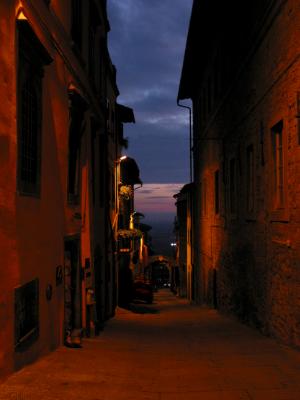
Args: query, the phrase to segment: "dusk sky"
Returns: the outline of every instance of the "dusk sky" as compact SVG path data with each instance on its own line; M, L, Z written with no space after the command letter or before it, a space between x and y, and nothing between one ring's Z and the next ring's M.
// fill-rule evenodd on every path
M125 124L124 136L129 138L129 147L125 153L134 158L139 165L143 188L136 191L136 209L148 216L150 225L154 219L172 219L175 212L173 195L189 180L189 132L187 111L178 107L176 101L192 4L192 0L108 0L108 13L111 29L109 36L109 47L112 60L117 69L117 81L120 92L118 102L134 109L136 124Z

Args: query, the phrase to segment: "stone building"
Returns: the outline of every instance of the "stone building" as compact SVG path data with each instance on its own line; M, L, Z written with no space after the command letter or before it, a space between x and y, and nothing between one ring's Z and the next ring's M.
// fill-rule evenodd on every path
M113 315L116 302L117 259L115 248L117 226L113 221L117 219L116 196L116 162L124 144L122 125L124 119L118 114L116 76L116 70L111 63L107 47L107 35L110 28L106 13L106 0L80 1L9 0L0 2L0 80L2 99L0 107L0 305L0 375L7 374L64 343L71 345L78 344L81 333L92 334L100 329L106 319Z
M183 185L179 193L173 196L176 200L175 204L177 209L176 224L176 265L178 269L179 277L178 281L179 283L177 291L180 296L187 297L188 300L193 301L194 299L194 287L195 281L193 275L194 274L192 256L192 226L193 204L193 183Z
M216 0L204 1L194 0L178 96L178 100L191 99L193 104L193 154L195 190L194 237L194 252L196 295L198 301L214 305L224 312L234 313L242 320L289 344L300 346L300 198L299 194L300 136L300 23L300 3L296 0L264 0L244 2L224 2Z

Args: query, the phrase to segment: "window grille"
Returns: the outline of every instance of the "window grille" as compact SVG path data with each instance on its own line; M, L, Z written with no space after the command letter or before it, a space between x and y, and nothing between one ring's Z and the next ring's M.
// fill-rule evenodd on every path
M235 214L236 212L236 161L235 159L231 159L230 161L229 170L229 193L230 197L229 200L230 212L231 214Z
M215 178L214 176L215 184L215 214L219 214L220 210L220 183L219 174L219 170L218 170L216 171L215 172Z
M272 129L272 140L273 162L273 176L274 208L277 209L282 209L284 206L284 165L283 142L283 126L282 122L275 125Z
M38 279L36 279L23 285L15 289L15 347L18 348L22 345L26 344L29 341L38 337L39 329L39 283Z
M40 192L41 137L42 115L42 80L44 73L43 67L51 63L52 59L39 41L27 20L17 20L18 38L18 84L17 88L18 108L18 159L17 180L18 192L23 195L35 196L39 196Z
M253 145L251 145L247 147L247 151L246 162L247 162L246 169L246 186L247 206L247 212L249 212L250 213L254 211L254 154Z

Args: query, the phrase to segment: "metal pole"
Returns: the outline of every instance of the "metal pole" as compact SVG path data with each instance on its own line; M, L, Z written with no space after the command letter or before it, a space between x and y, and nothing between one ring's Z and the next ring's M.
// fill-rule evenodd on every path
M183 105L179 103L179 99L177 99L177 105L182 108L188 109L189 111L189 156L190 178L190 182L193 182L193 168L192 146L192 108L188 106Z

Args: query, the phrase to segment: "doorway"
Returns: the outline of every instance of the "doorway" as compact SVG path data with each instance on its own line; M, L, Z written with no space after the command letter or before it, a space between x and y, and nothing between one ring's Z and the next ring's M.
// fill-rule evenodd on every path
M64 289L64 339L73 334L75 330L81 330L82 324L81 316L82 314L82 301L80 267L80 263L79 238L66 238L64 245L64 276L65 280Z

